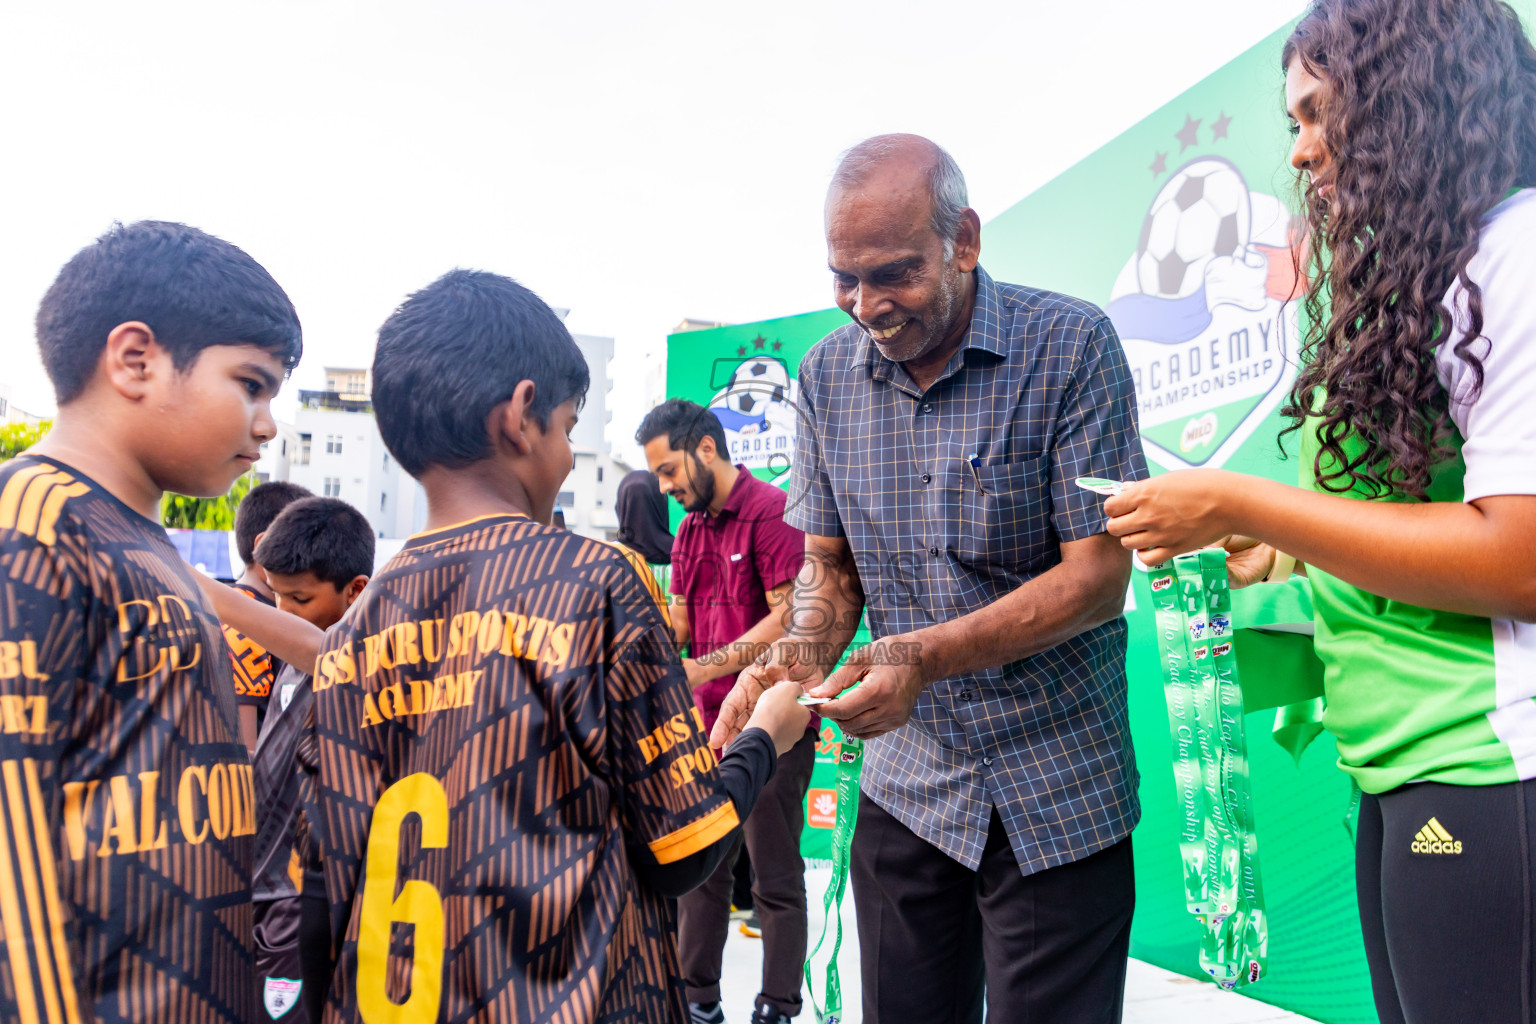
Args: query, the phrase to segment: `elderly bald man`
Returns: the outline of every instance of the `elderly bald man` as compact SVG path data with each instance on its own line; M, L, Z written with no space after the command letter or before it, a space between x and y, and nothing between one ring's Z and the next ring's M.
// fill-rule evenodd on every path
M715 745L731 738L764 686L787 676L834 700L817 709L867 741L851 860L866 1021L948 1022L1014 1022L1120 1020L1134 895L1130 833L1140 816L1127 716L1123 603L1131 570L1127 554L1106 531L1101 497L1073 485L1083 475L1134 481L1145 476L1130 373L1116 331L1099 307L1062 294L994 281L980 266L981 230L958 166L940 146L914 135L870 138L845 154L829 187L825 210L828 253L836 300L852 321L824 338L800 364L801 413L787 521L807 533L807 566L795 589L791 631L738 683L721 714ZM863 610L876 641L833 673Z

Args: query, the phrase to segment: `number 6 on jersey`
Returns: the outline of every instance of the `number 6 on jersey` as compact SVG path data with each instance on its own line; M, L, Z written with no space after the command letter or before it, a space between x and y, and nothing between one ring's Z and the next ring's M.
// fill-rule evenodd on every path
M405 817L412 813L421 817L421 849L441 849L447 845L449 804L441 783L429 773L415 773L394 784L383 793L374 810L366 853L366 877L362 895L357 946L357 1006L365 1024L428 1024L437 1020L441 997L445 930L442 902L438 891L424 881L408 880L399 886L399 897L395 897L400 834ZM403 1004L391 1000L387 986L392 926L396 923L414 925L409 994Z

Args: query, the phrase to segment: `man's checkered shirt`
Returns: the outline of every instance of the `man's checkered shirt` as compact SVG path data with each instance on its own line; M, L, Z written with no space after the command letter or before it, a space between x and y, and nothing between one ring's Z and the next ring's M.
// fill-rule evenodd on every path
M857 324L845 325L819 342L800 363L800 422L786 521L812 535L846 537L859 567L872 634L883 638L951 620L996 601L1060 562L1059 544L1104 532L1103 498L1073 485L1079 476L1134 480L1147 476L1137 426L1134 390L1121 344L1109 319L1096 306L1059 294L997 282L977 267L974 313L963 345L927 392L920 391L903 367L884 358ZM1127 718L1125 621L1121 617L1022 661L934 683L921 694L909 725L866 744L862 790L914 832L972 870L979 866L993 806L997 807L1024 875L1082 858L1123 839L1138 821L1137 777Z

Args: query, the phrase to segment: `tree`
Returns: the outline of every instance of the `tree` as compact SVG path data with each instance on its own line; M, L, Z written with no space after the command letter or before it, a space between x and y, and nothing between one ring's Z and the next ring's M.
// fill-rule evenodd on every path
M235 511L240 502L256 483L254 472L239 477L226 495L214 498L197 498L167 492L162 499L161 512L163 525L168 528L228 530L233 528Z
M0 426L0 461L5 461L18 455L42 439L51 426L51 420L44 420L35 425L20 423L13 423Z
M233 528L235 510L239 503L256 483L254 473L247 473L236 480L227 495L214 498L196 498L167 492L162 499L161 512L164 525L169 528L186 528L228 530ZM46 420L34 425L15 423L0 426L0 462L13 458L41 440L51 426L51 421Z

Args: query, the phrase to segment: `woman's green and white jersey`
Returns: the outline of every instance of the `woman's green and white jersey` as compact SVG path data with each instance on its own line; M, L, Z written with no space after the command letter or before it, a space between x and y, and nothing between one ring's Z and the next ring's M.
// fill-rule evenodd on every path
M1381 598L1309 566L1316 614L1316 649L1326 668L1326 726L1338 741L1339 763L1366 792L1379 793L1416 780L1476 786L1536 778L1536 625L1431 610ZM1459 456L1437 469L1429 494L1434 501L1469 501L1496 495L1536 495L1536 259L1536 189L1524 189L1495 207L1485 220L1479 250L1466 271L1482 290L1483 330L1472 351L1482 360L1485 378L1479 390L1471 367L1445 344L1437 355L1438 372L1451 397L1451 417L1459 433ZM1447 299L1458 324L1452 338L1461 338L1469 319L1465 291L1454 285ZM1316 438L1308 434L1301 456L1302 486L1312 486Z

